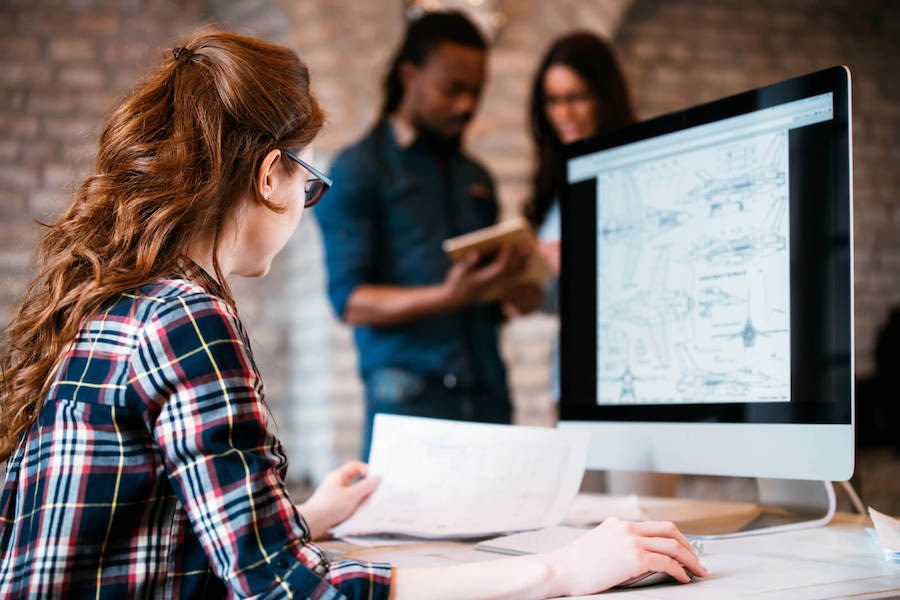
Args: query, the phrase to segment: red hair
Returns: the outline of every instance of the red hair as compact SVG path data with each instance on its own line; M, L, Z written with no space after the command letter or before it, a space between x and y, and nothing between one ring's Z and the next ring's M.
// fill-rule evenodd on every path
M239 199L249 194L274 211L282 210L254 192L254 175L264 156L274 148L301 148L310 143L323 125L324 115L310 91L308 69L291 49L229 32L202 31L182 43L127 96L109 116L100 139L95 173L84 181L67 210L55 224L47 226L38 249L38 273L27 289L17 313L7 327L8 348L0 360L0 462L9 456L20 437L37 418L57 363L84 320L125 291L179 272L184 250L199 236L212 236L216 250L226 221ZM214 253L214 267L227 302L234 303ZM295 164L283 157L285 168L292 173Z

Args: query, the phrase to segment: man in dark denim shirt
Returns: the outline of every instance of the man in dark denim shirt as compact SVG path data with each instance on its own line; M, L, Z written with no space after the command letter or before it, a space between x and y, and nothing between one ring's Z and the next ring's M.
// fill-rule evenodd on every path
M332 165L333 187L327 200L315 209L323 235L329 279L329 297L338 316L353 326L366 392L366 419L361 450L363 460L368 456L373 418L377 412L503 423L512 421L505 368L498 350L498 327L504 313L530 312L540 301L540 289L519 287L509 292L499 303L482 303L476 299L488 288L518 274L526 257L516 250L506 250L493 257L472 256L453 265L440 246L445 239L496 223L497 209L493 181L485 169L461 151L461 138L477 106L485 76L486 44L474 25L459 13L429 13L411 24L385 81L386 100L379 121L363 139L341 152Z

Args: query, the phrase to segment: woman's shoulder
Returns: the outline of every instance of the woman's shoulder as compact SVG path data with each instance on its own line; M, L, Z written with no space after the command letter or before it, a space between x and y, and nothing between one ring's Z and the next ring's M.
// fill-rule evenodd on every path
M234 323L238 321L237 315L229 303L199 283L189 278L173 276L145 284L135 290L123 293L117 303L119 311L127 311L131 318L142 322L155 321L164 323L178 323L185 320L214 319Z
M146 302L154 302L162 304L184 300L206 300L212 303L225 302L221 298L196 281L185 276L169 276L143 285L133 292L135 297Z

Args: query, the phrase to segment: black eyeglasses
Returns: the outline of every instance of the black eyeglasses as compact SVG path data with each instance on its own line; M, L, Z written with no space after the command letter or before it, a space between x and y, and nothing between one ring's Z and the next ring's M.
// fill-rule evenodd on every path
M313 175L306 180L304 208L310 208L319 202L324 194L332 185L332 179L305 161L286 149L282 149L285 155L309 171Z

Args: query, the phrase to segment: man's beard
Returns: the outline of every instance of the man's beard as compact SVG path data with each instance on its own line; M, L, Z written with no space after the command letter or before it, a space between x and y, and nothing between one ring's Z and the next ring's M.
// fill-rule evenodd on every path
M456 154L460 151L462 143L462 133L457 135L449 136L420 123L417 128L419 139L432 151L436 154L443 157L450 156Z

